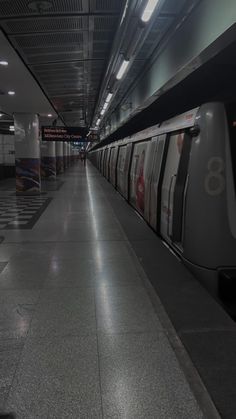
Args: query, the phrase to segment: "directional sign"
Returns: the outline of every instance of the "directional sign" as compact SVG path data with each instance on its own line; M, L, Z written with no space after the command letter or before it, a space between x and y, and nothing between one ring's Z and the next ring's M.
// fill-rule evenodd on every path
M58 127L46 126L42 126L42 141L61 141L76 142L74 141L82 142L86 142L91 141L86 138L86 131L84 128L80 127Z

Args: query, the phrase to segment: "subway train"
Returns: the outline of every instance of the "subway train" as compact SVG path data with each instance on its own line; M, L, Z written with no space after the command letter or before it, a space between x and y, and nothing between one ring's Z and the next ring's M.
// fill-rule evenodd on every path
M146 129L131 136L97 149L89 153L90 160L106 178L135 209L199 279L203 282L210 291L216 294L229 295L235 289L236 273L236 105L215 102L207 103L164 122Z

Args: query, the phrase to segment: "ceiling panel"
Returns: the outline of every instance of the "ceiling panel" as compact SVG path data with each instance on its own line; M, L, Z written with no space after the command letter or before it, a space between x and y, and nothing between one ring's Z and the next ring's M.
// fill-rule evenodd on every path
M46 73L50 72L50 71L54 73L55 77L61 72L66 72L70 71L71 72L77 73L81 70L82 71L84 67L84 63L82 60L81 62L55 63L57 64L47 63L43 64L35 65L32 66L33 71L41 73Z
M120 11L122 8L124 1L120 0L90 0L90 12L120 12Z
M52 62L54 63L58 61L83 60L83 52L78 52L70 53L63 52L59 53L52 53L44 54L30 55L26 61L30 64L35 64L47 62Z
M28 16L38 15L39 14L44 15L56 13L88 13L88 9L89 3L87 0L51 0L46 1L14 0L0 0L0 15L3 17Z
M122 41L119 51L111 52L116 33L120 28L119 23L127 0L0 0L0 24L19 54L24 60L51 101L59 111L63 110L67 120L73 121L74 116L69 117L72 111L84 116L80 123L92 123L96 102L100 92L104 76L111 56L118 57L122 51L126 52L133 40L132 31L137 32L137 10L130 18L127 34ZM134 65L120 84L117 96L118 99L124 95L143 69L144 60L148 59L153 50L172 24L173 20L188 0L165 0L161 13L157 18L152 26L147 25L147 34L138 45ZM109 79L109 81L115 78L113 73ZM0 80L0 91L2 86ZM84 114L88 120L85 121Z
M88 30L88 16L69 17L65 17L61 16L63 17L43 18L39 19L35 18L30 19L26 19L8 20L4 22L4 28L9 34L16 33L20 34L22 33L26 34L27 33L46 32L73 31Z
M94 16L93 19L94 31L100 31L104 32L105 31L109 31L113 32L114 30L114 25L118 24L117 23L117 17L111 16Z
M53 46L41 47L43 46L28 47L22 48L22 50L28 57L40 54L45 54L64 53L70 53L68 52L75 53L79 51L80 51L77 45L73 45L59 46L51 45Z
M152 27L152 29L148 35L138 54L136 59L141 60L145 60L150 56L153 51L158 45L162 38L166 34L168 30L171 26L174 20L174 16L169 17L159 16L155 21Z
M173 0L165 0L165 1L162 7L162 10L161 10L163 14L173 14L175 15L179 13L186 3L186 0L177 0L179 1Z
M57 33L44 34L28 35L24 35L14 36L14 39L18 46L23 48L27 47L36 47L60 45L74 45L78 46L83 43L83 33L79 32L71 33L59 32Z

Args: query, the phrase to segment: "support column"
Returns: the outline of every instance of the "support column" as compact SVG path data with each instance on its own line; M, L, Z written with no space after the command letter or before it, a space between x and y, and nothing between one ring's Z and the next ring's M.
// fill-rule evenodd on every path
M60 174L64 172L64 166L63 149L63 142L61 141L57 141L56 144L56 170L57 174Z
M67 166L69 169L70 165L70 144L68 141L67 146Z
M53 141L47 141L43 143L41 161L41 174L44 179L51 180L56 180L56 155L55 142Z
M16 173L16 194L30 194L34 195L40 194L41 190L40 165L40 152L39 129L39 119L37 114L24 114L16 113L14 115L15 137L15 151Z
M76 164L75 163L75 151L74 147L72 147L71 154L72 161L72 165Z
M70 166L74 165L73 164L72 159L72 146L70 143Z
M64 168L64 172L68 166L67 165L67 142L63 142L63 154Z

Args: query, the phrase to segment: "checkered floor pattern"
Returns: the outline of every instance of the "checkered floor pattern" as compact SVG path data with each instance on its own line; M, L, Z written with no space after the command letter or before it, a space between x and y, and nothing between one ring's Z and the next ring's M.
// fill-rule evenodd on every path
M34 197L30 196L19 197L13 196L7 196L3 197L0 197L0 230L19 229L31 229L49 204L51 202L52 198L45 197L41 196Z

